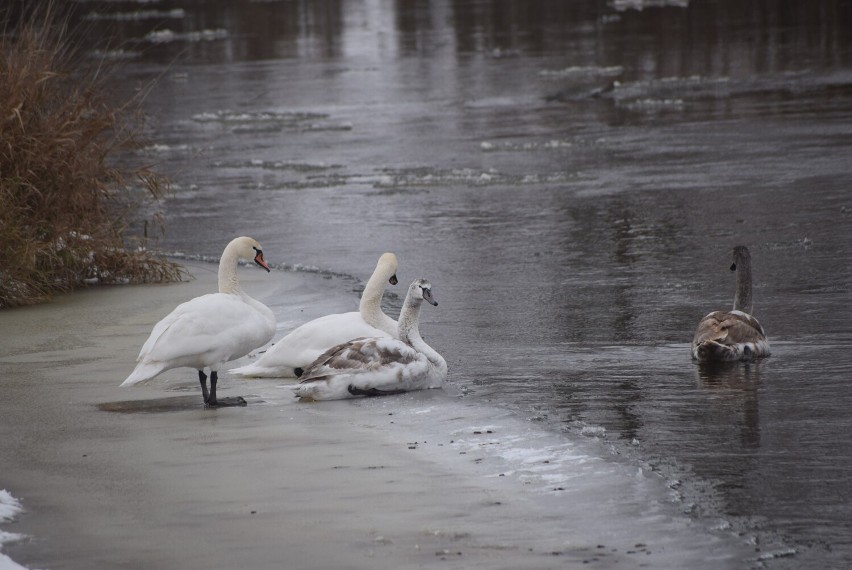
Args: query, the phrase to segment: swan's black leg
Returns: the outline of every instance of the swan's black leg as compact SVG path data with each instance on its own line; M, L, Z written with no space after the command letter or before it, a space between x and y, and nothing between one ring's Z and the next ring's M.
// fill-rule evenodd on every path
M354 396L362 396L373 397L391 395L406 393L405 390L380 390L376 388L362 389L356 387L350 384L348 387L348 392Z
M210 396L207 386L207 377L203 370L198 370L199 382L200 382L203 398L205 405L208 404Z
M247 405L247 402L242 397L238 397L218 399L216 395L216 390L218 378L217 371L213 370L210 376L210 382L211 382L209 399L206 402L207 407L243 406Z

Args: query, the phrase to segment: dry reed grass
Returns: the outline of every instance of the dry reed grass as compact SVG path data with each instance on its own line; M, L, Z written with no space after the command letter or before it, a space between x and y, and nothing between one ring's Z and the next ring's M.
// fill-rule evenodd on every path
M64 292L93 283L159 282L180 280L185 276L180 266L144 250L146 236L134 244L124 236L130 222L140 216L141 193L156 200L161 198L168 182L148 167L128 168L115 166L115 159L136 143L141 129L141 107L138 99L117 105L110 98L106 69L74 55L66 19L58 16L53 5L26 13L22 23L6 29L0 38L0 228L0 308L43 302L56 292Z

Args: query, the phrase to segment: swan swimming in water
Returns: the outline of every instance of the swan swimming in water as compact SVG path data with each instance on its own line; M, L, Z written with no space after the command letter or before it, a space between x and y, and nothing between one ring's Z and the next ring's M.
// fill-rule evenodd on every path
M711 312L699 322L691 347L692 358L700 362L713 362L747 360L770 355L770 347L763 328L757 319L751 315L752 309L752 286L751 257L748 249L744 246L736 246L733 250L733 263L730 270L736 271L736 289L733 310L728 312L722 311Z
M375 269L365 287L359 305L359 311L328 315L310 321L300 326L279 340L254 363L230 370L229 372L247 377L299 377L308 365L329 348L359 337L381 337L398 338L397 323L382 311L381 304L386 282L396 286L397 257L392 253L384 253L379 259Z
M156 324L140 352L135 369L120 386L130 386L147 381L172 368L189 367L197 369L205 406L213 407L246 405L242 397L221 399L216 394L219 367L227 362L241 357L271 340L276 324L273 311L241 290L237 275L237 267L240 258L251 260L269 272L270 268L264 260L260 244L250 237L239 237L232 240L224 250L220 260L218 274L218 292L197 297L178 306L168 315ZM205 368L210 368L210 389L208 393Z
M408 391L440 387L447 376L447 364L443 357L422 340L418 325L420 308L424 300L437 307L432 294L430 283L424 279L417 279L410 285L399 319L399 339L381 338L359 338L329 349L306 368L299 384L292 387L297 396L303 401L327 400L395 394Z

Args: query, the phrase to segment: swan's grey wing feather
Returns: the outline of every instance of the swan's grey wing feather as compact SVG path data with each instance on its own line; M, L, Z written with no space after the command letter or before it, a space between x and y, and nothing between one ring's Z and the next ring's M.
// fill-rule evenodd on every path
M328 350L315 360L304 372L299 383L305 383L324 379L337 374L356 374L376 371L389 366L404 366L417 359L418 353L405 343L394 339L382 338L359 338L334 347Z
M704 317L699 323L693 341L693 345L710 341L730 346L742 343L765 340L765 334L761 325L754 317L739 311L726 312L722 311L715 311Z

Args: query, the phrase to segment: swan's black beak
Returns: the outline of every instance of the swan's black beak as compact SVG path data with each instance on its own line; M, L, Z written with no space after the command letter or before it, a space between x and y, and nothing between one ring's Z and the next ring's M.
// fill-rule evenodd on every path
M736 263L732 263L731 267L730 265L730 270L732 271L736 271L737 267Z
M396 274L395 274L390 277L389 282L392 285L396 285L398 284L398 280Z
M432 295L431 289L425 288L422 291L423 299L434 306L438 305L437 301L435 301Z
M262 251L256 249L256 255L254 258L254 262L269 272L271 271L267 264L264 260Z

